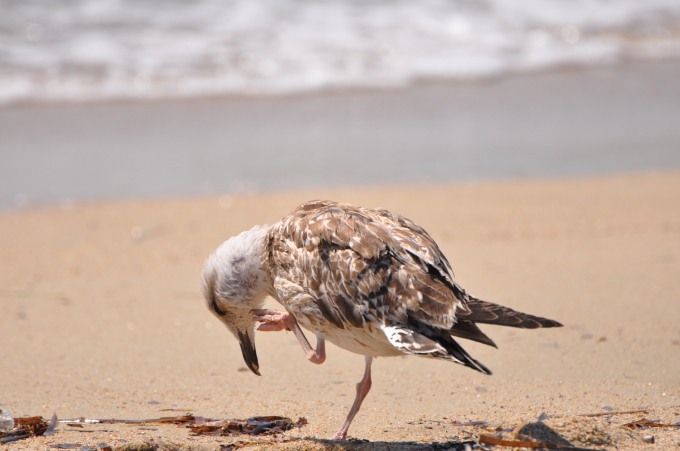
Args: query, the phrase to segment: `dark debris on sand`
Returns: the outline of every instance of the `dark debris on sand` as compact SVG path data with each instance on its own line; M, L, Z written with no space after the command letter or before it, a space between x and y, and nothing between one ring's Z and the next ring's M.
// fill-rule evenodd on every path
M238 434L248 434L253 435L282 433L296 427L301 427L307 424L306 418L299 418L297 422L293 423L289 418L277 416L257 416L242 420L235 419L195 421L187 425L195 435L207 435L220 436Z
M8 431L4 432L0 432L0 444L2 444L37 436L44 435L49 435L53 432L56 421L56 417L55 415L50 423L41 416L36 416L34 417L14 418L14 427Z
M653 415L660 414L671 421L649 420L641 415L652 413L646 409L622 411L610 411L604 413L582 414L574 416L551 416L542 413L537 421L525 423L513 428L491 425L486 421L446 421L452 426L462 426L477 432L470 432L460 441L447 441L435 443L403 441L373 441L358 439L340 441L287 435L287 431L308 424L304 417L295 422L288 418L279 416L256 416L245 419L230 419L216 420L190 414L141 420L97 419L82 418L58 421L55 414L50 422L41 417L15 418L13 429L0 433L0 445L42 435L58 434L61 430L54 430L59 423L81 432L93 432L87 426L98 424L120 424L144 426L173 426L189 429L188 442L172 443L159 438L145 439L140 435L140 441L108 446L61 443L49 446L59 449L77 449L84 451L228 451L240 449L251 451L441 451L466 451L471 450L501 451L515 449L556 449L578 451L589 451L615 448L632 449L652 443L659 445L680 443L674 438L680 429L680 422L674 422L678 412L654 410ZM198 436L218 438L214 443L189 442ZM142 427L143 430L158 430L150 427ZM419 424L435 420L421 420Z

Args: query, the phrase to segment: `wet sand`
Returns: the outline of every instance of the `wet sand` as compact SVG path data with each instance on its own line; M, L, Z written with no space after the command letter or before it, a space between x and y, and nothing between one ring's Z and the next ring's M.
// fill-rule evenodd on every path
M197 282L204 258L225 239L256 224L274 223L304 200L326 198L391 209L426 227L448 256L460 284L477 297L564 322L565 328L529 331L489 326L482 328L498 343L499 350L461 340L468 351L495 372L491 378L450 363L414 358L377 359L373 367L373 388L349 432L351 437L369 440L345 445L354 449L413 449L419 443L461 441L496 432L489 428L454 426L451 422L483 421L494 427L512 428L547 412L554 427L584 432L574 444L591 448L640 449L642 435L655 435L657 449L678 449L680 430L664 428L628 432L620 425L643 417L673 424L680 419L680 172L659 172L575 179L489 182L465 184L292 191L273 194L90 203L0 212L0 334L0 406L17 417L40 415L44 417L142 419L190 413L211 418L246 418L260 414L307 418L310 424L290 432L287 437L329 438L342 423L354 396L354 386L363 372L363 358L329 345L327 362L318 366L308 363L291 333L258 333L257 342L262 378L245 370L237 342L204 307ZM96 425L80 430L62 424L54 436L33 438L4 445L4 449L44 449L58 442L93 446L101 442L129 448L150 439L216 449L230 442L230 438L190 437L188 429L176 426ZM276 445L288 449L323 449L332 445L316 440ZM579 414L648 409L648 413L589 418Z
M16 207L110 199L288 190L338 186L379 186L399 180L405 183L457 183L477 180L583 176L680 167L680 59L641 61L598 67L537 72L472 82L424 82L401 89L354 90L274 97L239 97L185 101L130 102L72 105L19 105L0 109L0 210Z

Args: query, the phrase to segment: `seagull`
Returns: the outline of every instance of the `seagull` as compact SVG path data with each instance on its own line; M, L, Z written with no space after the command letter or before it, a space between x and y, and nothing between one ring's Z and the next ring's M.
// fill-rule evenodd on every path
M260 375L255 345L255 325L259 331L293 331L308 360L319 365L326 360L325 341L365 357L365 372L356 389L356 398L342 427L331 439L346 440L348 430L371 386L371 362L376 357L412 355L450 361L489 375L491 371L468 354L454 338L462 338L497 347L493 341L479 329L477 323L492 324L522 328L562 327L557 321L522 313L503 306L478 299L470 295L454 281L451 266L437 244L425 230L410 220L383 209L372 209L331 201L309 201L272 226L257 226L226 241L206 260L201 276L201 288L208 308L238 340L245 363L254 374ZM261 308L269 295L285 308L281 311ZM311 346L301 328L311 331L316 337L316 348Z

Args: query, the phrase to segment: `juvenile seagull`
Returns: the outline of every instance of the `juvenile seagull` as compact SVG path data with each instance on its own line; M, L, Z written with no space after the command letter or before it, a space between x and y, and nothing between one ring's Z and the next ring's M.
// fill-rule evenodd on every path
M238 338L246 365L256 374L260 375L254 341L255 323L260 322L258 330L269 331L292 330L310 362L321 364L325 359L325 339L353 353L364 355L366 364L363 378L357 385L357 394L346 421L332 439L345 440L350 425L371 387L371 364L374 357L410 355L448 360L487 374L492 372L473 358L458 344L454 337L464 338L496 347L495 343L478 328L476 322L523 328L561 327L559 322L518 312L506 307L476 299L454 282L450 264L430 235L412 221L383 209L369 209L331 201L311 201L300 206L291 214L272 226L257 226L226 241L206 260L201 277L202 289L208 309ZM261 309L267 296L273 296L286 311ZM313 349L299 326L313 332L317 338L317 347Z

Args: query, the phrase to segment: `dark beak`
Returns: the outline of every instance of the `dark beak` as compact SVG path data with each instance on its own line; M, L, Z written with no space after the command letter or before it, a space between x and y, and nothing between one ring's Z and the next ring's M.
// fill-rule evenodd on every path
M259 367L256 350L253 343L247 334L240 331L238 331L240 347L241 347L243 357L246 364L251 371L256 375L260 376Z

